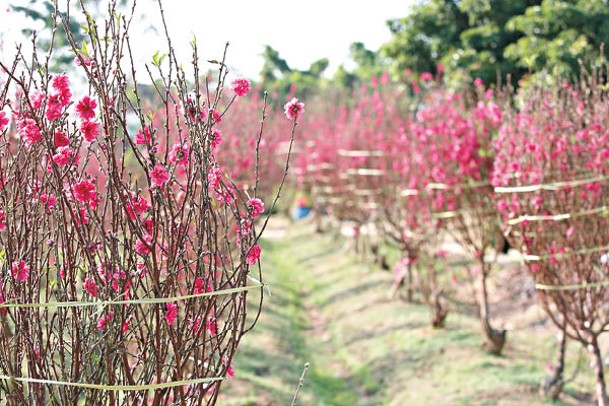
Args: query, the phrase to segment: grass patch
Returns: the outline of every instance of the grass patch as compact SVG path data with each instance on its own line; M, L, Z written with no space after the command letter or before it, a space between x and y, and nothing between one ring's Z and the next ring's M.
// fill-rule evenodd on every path
M456 306L451 309L445 330L430 328L427 306L386 298L393 276L356 259L352 254L344 251L345 242L330 232L322 235L313 234L313 225L304 221L292 225L283 239L263 242L263 260L266 282L271 286L272 296L265 298L263 313L259 323L244 339L235 359L236 377L225 385L220 404L289 405L306 361L311 364L298 402L302 405L519 405L546 405L553 403L537 396L537 384L545 374L545 365L554 358L554 329L548 324L539 323L531 327L510 331L504 355L499 357L488 354L480 347L483 341L478 320L475 315ZM582 396L582 391L591 390L591 374L586 368L568 388L563 400L554 404L576 405L589 403L589 397ZM579 347L573 343L568 350L567 375L577 359Z

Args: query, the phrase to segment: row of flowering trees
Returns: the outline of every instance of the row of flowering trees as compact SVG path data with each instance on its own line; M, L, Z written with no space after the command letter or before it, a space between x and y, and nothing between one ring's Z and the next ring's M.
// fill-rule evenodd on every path
M274 158L265 143L265 100L249 99L250 85L246 79L227 80L227 68L222 60L212 82L199 74L199 58L193 42L192 77L188 78L169 43L165 65L157 57L148 68L158 96L155 115L148 110L154 105L141 99L128 36L133 13L120 14L116 1L111 1L106 21L93 21L81 2L86 20L86 47L76 43L67 31L79 73L68 75L49 71L54 51L46 55L18 53L12 64L0 61L0 403L11 405L122 405L215 404L223 380L233 375L232 359L242 337L247 330L248 291L262 288L260 231L256 225L269 205L273 206L288 168L286 155L278 173L265 173L258 169ZM304 105L294 98L285 105L285 117L276 130L290 149ZM240 125L252 131L246 141L222 136ZM56 10L56 28L69 22Z
M418 279L421 291L432 310L432 324L441 326L448 312L436 277L434 264L442 254L441 245L446 235L459 244L471 262L467 268L488 350L500 354L506 341L506 332L493 326L489 304L488 280L506 238L523 256L537 287L538 295L548 315L567 336L579 342L589 350L595 365L598 403L604 405L608 403L598 337L607 328L608 272L607 190L609 119L605 80L600 70L584 74L576 84L532 85L517 94L508 89L499 93L487 89L479 79L470 89L454 92L441 88L431 75L393 82L385 75L346 98L342 103L320 103L304 122L307 143L302 143L298 169L300 186L310 190L318 207L337 218L355 221L356 227L373 222L386 239L399 247L404 257L396 267L396 286L405 281L411 298L414 279ZM419 263L419 278L412 275Z

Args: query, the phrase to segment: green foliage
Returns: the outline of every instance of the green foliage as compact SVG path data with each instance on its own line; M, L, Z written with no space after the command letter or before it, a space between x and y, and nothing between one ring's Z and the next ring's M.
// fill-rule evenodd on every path
M364 83L368 83L372 77L379 77L387 68L387 63L379 51L374 51L367 49L363 43L359 42L355 42L350 45L350 59L354 62L355 66L352 72L347 71L343 65L339 66L333 77L332 82L333 86L341 90L352 90Z
M280 56L278 51L268 45L266 45L262 54L264 60L260 75L262 80L261 84L263 89L273 95L275 99L281 103L291 94L296 90L296 93L299 97L304 98L318 91L322 82L322 76L329 64L328 58L323 58L312 63L308 69L304 70L293 69L288 65L287 61Z
M350 72L343 64L339 66L333 76L329 78L323 76L329 65L329 60L325 57L312 63L308 69L300 70L291 68L286 60L281 57L278 51L270 46L265 46L262 56L264 60L260 75L262 80L261 84L263 89L274 95L275 99L282 101L292 94L304 99L309 99L313 96L326 95L330 92L336 92L351 91L362 84L368 82L373 76L378 76L387 68L387 64L380 52L367 49L363 43L355 42L350 45L350 58L355 66Z
M577 75L579 70L578 60L598 60L602 42L609 36L609 5L601 0L429 0L412 7L411 13L405 18L389 21L388 25L393 35L391 40L381 48L383 54L391 59L393 71L401 72L408 67L418 73L427 71L434 73L438 63L443 63L449 82L472 80L465 75L482 78L487 83L494 83L499 75L504 77L510 75L514 83L528 74L546 70L563 75Z
M460 9L456 0L432 0L414 6L409 16L401 19L391 20L387 23L393 37L390 41L381 48L382 53L392 60L393 69L401 73L404 69L408 68L418 72L436 72L436 65L443 56L453 52L460 46L460 35L468 26L468 18Z
M609 36L609 5L601 0L584 0L574 1L544 0L539 6L529 7L523 15L516 16L507 23L507 28L525 34L515 42L506 47L505 56L519 66L535 72L545 69L555 74L564 75L578 74L579 69L579 60L600 62L600 51L603 43ZM608 56L605 49L604 57Z

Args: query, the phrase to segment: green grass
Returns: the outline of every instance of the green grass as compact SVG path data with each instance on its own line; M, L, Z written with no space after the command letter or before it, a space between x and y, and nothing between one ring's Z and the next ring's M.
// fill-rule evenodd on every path
M390 300L386 297L393 276L358 260L343 250L344 242L332 233L314 235L312 224L301 222L290 227L285 238L264 242L262 255L266 281L270 286L272 295L265 297L263 312L257 327L244 338L234 361L236 376L224 385L221 405L289 405L306 361L311 364L298 400L299 405L535 405L553 404L537 396L537 383L545 374L545 365L554 358L554 330L550 325L521 328L509 332L507 345L502 357L490 355L481 348L482 340L477 318L470 313L459 312L460 307L453 306L445 329L430 328L428 309L420 304L410 304L398 299ZM577 400L583 391L591 391L591 374L586 368L567 389L567 395L556 404L588 404ZM573 367L579 348L574 342L568 347L567 375Z

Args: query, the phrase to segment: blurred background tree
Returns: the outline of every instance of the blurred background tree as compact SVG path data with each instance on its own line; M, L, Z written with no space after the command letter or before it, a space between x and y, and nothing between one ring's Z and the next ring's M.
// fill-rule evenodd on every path
M10 6L13 11L24 14L28 19L31 24L22 28L22 32L27 38L36 33L38 40L37 45L40 51L47 53L52 44L56 52L51 69L59 71L65 71L73 64L74 56L69 50L70 49L66 34L58 18L58 26L54 36L53 33L55 8L52 2L48 0L30 0L25 5L24 2L11 2ZM78 21L74 16L80 13L72 13L68 23L69 29L73 36L79 43L85 40L85 34L81 27L83 23ZM95 0L91 2L97 5L99 0Z
M293 69L288 65L287 61L280 56L278 51L267 44L262 52L263 64L260 74L261 80L260 84L262 89L268 92L276 102L282 105L288 96L294 94L301 98L307 98L315 94L320 91L324 84L323 74L327 69L330 61L326 58L320 59L312 63L308 69L304 70Z
M418 73L427 71L434 73L438 64L444 65L447 81L454 82L479 77L487 83L495 83L498 77L510 76L514 82L544 69L563 75L577 75L579 71L578 60L596 61L607 56L606 48L600 55L603 41L609 37L609 4L603 0L428 0L415 5L407 17L388 21L388 26L392 34L392 39L381 47L382 53L391 60L391 66L394 73L402 73L406 68Z

